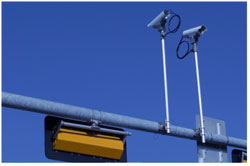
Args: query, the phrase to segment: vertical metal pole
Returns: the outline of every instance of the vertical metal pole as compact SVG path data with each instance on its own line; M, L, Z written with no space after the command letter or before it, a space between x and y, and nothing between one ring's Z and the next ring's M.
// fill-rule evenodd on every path
M205 143L205 136L203 116L202 103L201 94L200 85L199 70L198 62L197 47L197 43L193 43L194 49L195 62L196 68L197 83L198 89L199 105L200 113L201 129L202 143Z
M166 118L165 122L167 127L167 133L170 133L170 127L169 112L168 97L167 82L167 76L166 65L165 50L165 42L164 37L161 38L162 46L163 61L164 77L164 82L165 96L165 100L166 114Z

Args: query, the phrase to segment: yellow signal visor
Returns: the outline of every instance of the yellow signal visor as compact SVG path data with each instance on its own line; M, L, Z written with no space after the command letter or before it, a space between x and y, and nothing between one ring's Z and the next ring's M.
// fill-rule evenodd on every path
M71 130L71 129L60 128L59 132L56 138L53 143L53 149L63 151L77 153L88 155L90 155L107 158L115 159L119 160L120 159L124 149L123 141L118 137L105 135L101 134L97 134L91 135L86 132L82 131Z

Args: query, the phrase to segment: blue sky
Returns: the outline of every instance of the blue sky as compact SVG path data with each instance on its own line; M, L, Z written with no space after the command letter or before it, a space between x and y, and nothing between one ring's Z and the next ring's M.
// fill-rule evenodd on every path
M119 114L131 116L154 121L165 121L165 115L163 73L161 46L159 33L153 29L145 27L155 16L165 9L169 9L179 14L183 20L179 31L166 37L166 54L169 95L170 118L171 124L195 129L195 115L199 113L197 89L194 58L193 53L183 60L177 59L175 51L183 30L204 24L207 26L208 30L200 39L198 47L201 89L204 115L225 121L228 136L246 139L246 9L246 3L221 3L217 2L209 3L174 2L148 3L83 3L9 3L3 2L2 10L2 90L8 92L64 103ZM45 115L7 108L2 108L2 162L58 162L46 158L44 154L44 119ZM128 162L197 162L197 150L195 141L132 130L127 130L133 133L127 140ZM228 147L230 161L232 147Z

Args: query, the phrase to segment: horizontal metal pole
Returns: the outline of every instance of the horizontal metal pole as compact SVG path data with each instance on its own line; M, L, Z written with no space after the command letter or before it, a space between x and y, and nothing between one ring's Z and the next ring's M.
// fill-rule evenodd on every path
M171 133L165 133L164 126L157 122L126 116L104 112L96 110L88 109L65 104L58 103L50 101L38 99L30 97L23 96L10 93L2 92L2 105L5 107L20 109L29 111L57 116L79 120L89 121L90 120L97 120L104 124L144 131L174 136L184 138L196 140L200 141L200 137L196 130L172 125L170 127ZM247 149L247 141L241 139L209 133L205 133L206 142L215 144L232 146Z
M91 126L86 125L78 124L67 122L62 121L62 126L71 127L80 129L84 129L104 132L113 134L117 134L126 136L130 136L131 134L131 133L126 131L122 131L111 129L104 128L98 127L99 128L94 128Z

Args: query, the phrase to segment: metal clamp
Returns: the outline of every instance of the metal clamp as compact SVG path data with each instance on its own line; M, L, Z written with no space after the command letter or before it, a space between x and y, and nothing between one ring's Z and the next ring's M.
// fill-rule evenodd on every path
M166 121L163 122L158 122L159 124L159 131L164 135L168 133L167 130L171 128L168 128Z
M92 119L90 120L91 126L91 128L94 130L100 130L100 127L97 125L101 124L101 121L96 120Z
M66 127L70 127L75 128L88 130L97 131L113 134L116 134L126 136L130 136L131 134L130 132L117 130L113 129L103 128L97 125L101 122L99 122L95 120L91 120L92 124L91 126L87 125L71 123L69 122L65 122L61 120L58 124L56 128L55 132L52 138L55 139L56 139L57 136L59 132L61 127L65 126Z

